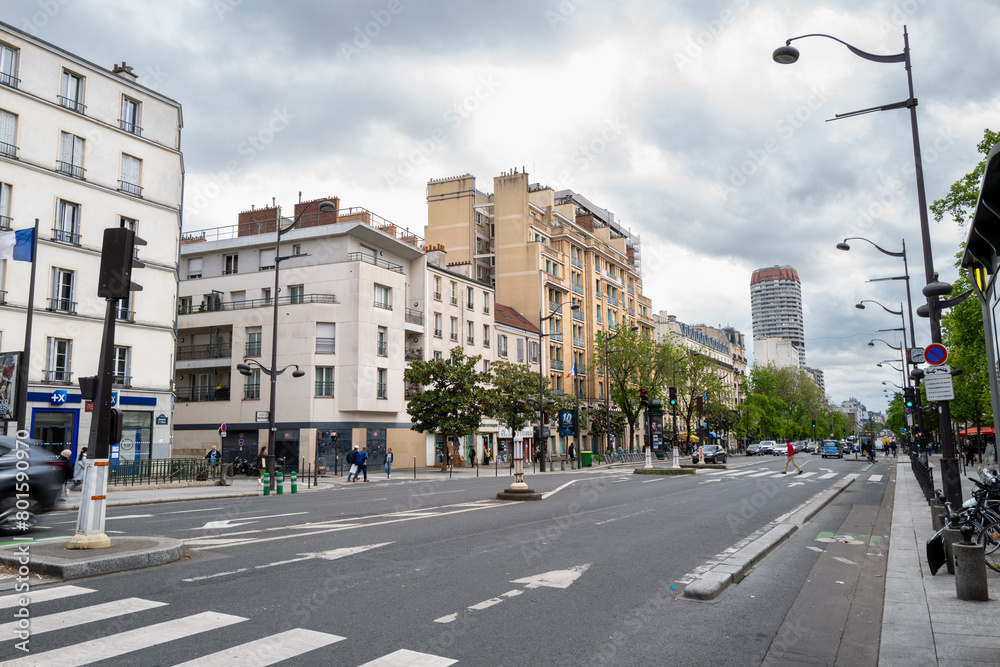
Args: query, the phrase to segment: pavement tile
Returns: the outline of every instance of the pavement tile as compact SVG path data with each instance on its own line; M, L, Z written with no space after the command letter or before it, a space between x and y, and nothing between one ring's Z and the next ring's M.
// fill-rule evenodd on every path
M939 648L942 646L966 646L974 648L988 648L993 650L995 661L1000 660L1000 656L997 652L1000 647L1000 637L995 635L995 629L990 633L985 635L981 634L976 635L966 634L954 634L940 631L936 626L934 630L935 641Z
M919 648L895 648L888 651L883 648L879 654L879 663L880 667L917 667L936 666L939 664L934 652Z

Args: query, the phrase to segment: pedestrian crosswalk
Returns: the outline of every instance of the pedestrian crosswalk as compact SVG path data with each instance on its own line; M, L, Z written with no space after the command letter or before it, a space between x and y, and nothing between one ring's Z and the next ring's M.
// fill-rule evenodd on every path
M142 612L170 606L165 602L132 597L88 605L89 595L98 591L84 587L68 585L40 589L31 592L0 596L0 609L23 607L26 596L31 606L30 637L85 625L91 638L74 644L24 653L15 646L15 642L24 640L16 634L19 622L0 623L0 665L16 667L73 667L126 656L137 664L159 664L164 653L153 653L154 658L143 657L141 651L174 642L202 637L248 621L245 617L212 611L199 612L160 622L143 622ZM180 663L184 667L206 667L225 664L247 667L266 667L343 642L347 637L301 628L292 629L260 637ZM358 667L447 667L458 661L450 658L401 648L365 663ZM109 620L126 615L136 628L98 637ZM83 604L73 609L45 613L43 603L63 600ZM325 654L316 654L317 664L346 664Z
M800 475L793 469L784 474L781 470L768 469L764 471L754 467L750 469L723 470L700 473L700 476L710 477L721 479L783 478L790 482L794 481L798 482L812 478L812 481L832 479L838 477L845 479L858 479L863 473L849 473L845 471L836 472L824 467L819 470L805 470ZM876 483L883 482L884 474L871 474L865 481Z

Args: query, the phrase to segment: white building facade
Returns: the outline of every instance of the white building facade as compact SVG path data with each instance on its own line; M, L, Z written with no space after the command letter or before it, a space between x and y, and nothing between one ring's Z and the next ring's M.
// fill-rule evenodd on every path
M96 295L104 229L127 226L148 243L136 254L146 266L133 276L144 289L118 304L114 367L116 405L124 411L124 436L119 455L124 459L170 457L178 258L184 168L180 146L182 122L181 104L142 86L126 64L107 70L5 24L0 24L0 230L24 230L38 225L34 299L27 388L26 425L32 436L56 452L69 448L75 453L89 442L91 404L82 400L77 379L97 374L106 303ZM0 351L24 350L31 262L0 261Z

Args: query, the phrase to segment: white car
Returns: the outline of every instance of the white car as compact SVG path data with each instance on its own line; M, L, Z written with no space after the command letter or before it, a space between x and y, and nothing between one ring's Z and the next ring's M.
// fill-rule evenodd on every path
M774 452L777 446L775 441L767 440L765 441L761 441L760 445L759 454L762 455L773 455Z

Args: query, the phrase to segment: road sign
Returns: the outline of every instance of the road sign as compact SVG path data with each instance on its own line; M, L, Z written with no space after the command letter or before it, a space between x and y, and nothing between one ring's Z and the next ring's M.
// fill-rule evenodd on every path
M256 411L255 421L259 423L265 423L269 422L269 411Z
M948 351L942 344L934 343L927 346L924 351L924 356L927 363L931 365L938 366L945 363L948 357Z
M921 347L914 347L909 349L910 361L911 364L920 364L925 363L925 349Z
M224 423L222 423L219 428L219 432L222 438L226 437L226 433L227 425Z
M954 390L951 372L951 367L946 365L932 367L927 369L923 382L928 401L946 401L954 399Z

